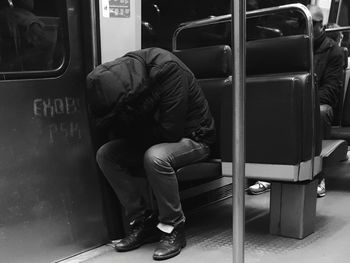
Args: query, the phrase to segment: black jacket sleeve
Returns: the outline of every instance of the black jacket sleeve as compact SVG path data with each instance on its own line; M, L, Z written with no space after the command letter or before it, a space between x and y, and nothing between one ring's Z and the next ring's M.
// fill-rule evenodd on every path
M319 90L320 104L328 104L334 108L338 102L339 94L342 86L343 78L343 61L344 63L343 54L338 47L333 47L330 52L328 61L320 84Z
M163 68L160 73L160 76L158 81L160 98L159 99L157 123L154 129L154 134L160 142L175 142L180 140L184 135L186 119L186 115L188 107L188 96L189 84L184 71L180 68L178 66L176 62L168 62Z

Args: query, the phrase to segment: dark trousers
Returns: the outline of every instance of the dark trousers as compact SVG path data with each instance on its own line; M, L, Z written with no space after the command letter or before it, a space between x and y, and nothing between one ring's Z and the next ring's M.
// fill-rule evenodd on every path
M320 106L321 130L321 138L322 140L331 138L330 137L330 134L333 120L334 116L333 114L333 110L331 106L327 104L321 104ZM322 172L317 176L319 183L320 183L325 176L324 172Z
M164 224L175 225L186 220L181 205L177 178L175 172L177 168L206 159L209 155L209 147L203 143L199 143L187 138L183 138L179 142L173 143L163 143L155 145L145 149L125 139L120 139L111 141L103 145L98 151L96 156L99 166L116 193L126 212L126 216L132 221L142 216L147 211L146 201L135 185L136 176L142 175L142 170L144 171L148 182L152 189L158 206L159 217L159 221Z
M333 114L333 110L331 106L326 104L321 104L320 107L321 126L321 138L324 139L329 139L330 137L331 128L334 116Z

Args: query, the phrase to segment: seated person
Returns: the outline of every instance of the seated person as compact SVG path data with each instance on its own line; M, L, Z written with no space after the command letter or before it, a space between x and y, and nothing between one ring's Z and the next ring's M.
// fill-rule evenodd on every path
M343 53L339 46L339 44L332 39L326 36L323 24L323 14L321 9L317 6L310 5L308 7L312 15L314 27L314 61L316 77L316 84L318 88L320 104L321 122L321 129L322 138L325 139L329 138L331 127L333 120L333 109L335 109L338 102L339 93L343 84L342 82L343 78L343 65L344 61L343 57ZM325 183L325 179L321 177L317 191L318 197L322 197L326 195Z
M334 41L340 46L341 46L343 38L343 35L341 31L336 31L338 32L329 32L328 31L327 36L330 38ZM338 24L334 23L330 23L326 25L327 30L329 28L339 28L340 26Z
M116 244L115 249L119 251L127 251L135 249L147 242L160 241L153 254L155 260L166 259L177 255L186 244L184 230L185 216L181 206L177 179L175 171L180 167L209 158L210 147L215 141L214 121L205 98L194 75L178 58L168 51L158 48L149 48L131 52L120 58L97 67L87 77L87 95L90 112L98 130L104 130L111 134L111 139L99 148L96 156L97 162L103 173L110 183L124 208L130 223L130 230L126 237ZM155 211L149 211L145 200L135 184L135 177L144 175L154 194L158 207L158 220ZM163 235L159 241L159 232Z
M333 109L337 106L339 94L342 86L343 72L343 53L339 46L335 41L328 37L326 35L323 24L323 14L320 7L313 5L308 5L308 8L312 16L313 22L314 44L314 68L316 76L315 83L317 87L320 105L321 123L321 135L322 139L327 139L330 135L331 126L333 119ZM248 193L257 194L265 192L270 189L270 183L260 181L248 188ZM325 187L325 178L320 177L317 193L318 197L324 197L326 192Z

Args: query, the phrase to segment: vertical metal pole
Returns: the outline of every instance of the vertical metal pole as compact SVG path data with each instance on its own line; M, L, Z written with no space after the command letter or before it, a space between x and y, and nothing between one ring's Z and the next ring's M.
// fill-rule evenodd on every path
M97 33L97 22L95 0L90 0L90 14L91 24L92 42L92 59L94 69L98 64L99 60L98 58L97 41L98 41L97 38L98 38Z
M231 30L231 41L233 65L232 80L233 108L232 106L233 126L233 138L232 142L233 158L232 162L233 198L233 263L244 263L244 237L245 229L244 225L245 217L244 182L245 168L245 82L245 60L246 20L246 0L231 0L232 11Z

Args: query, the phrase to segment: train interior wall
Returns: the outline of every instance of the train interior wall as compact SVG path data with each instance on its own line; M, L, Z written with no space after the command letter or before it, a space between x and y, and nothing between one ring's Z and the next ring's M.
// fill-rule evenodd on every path
M107 243L110 238L120 237L123 232L119 205L113 193L101 176L96 166L94 154L95 150L94 139L90 129L85 100L85 75L92 69L89 38L89 12L84 1L75 0L59 1L36 0L33 12L42 17L60 17L63 34L62 38L66 59L57 74L53 71L45 72L45 77L24 72L15 74L1 73L0 90L0 99L1 111L0 120L4 125L1 130L0 143L0 261L13 263L28 262L53 262ZM307 251L317 258L316 253L332 243L324 237L330 235L336 238L338 246L334 251L332 260L348 256L344 243L344 236L349 233L346 209L342 209L347 201L348 163L332 172L329 178L329 193L326 198L319 201L318 233L304 241L288 240L266 234L267 230L268 206L269 195L265 194L259 198L247 197L246 218L248 262L263 262L256 258L268 259L277 262L277 250L283 255L295 257ZM188 232L189 244L182 257L172 259L181 262L190 262L205 257L210 261L219 257L224 261L230 262L231 258L230 216L231 206L229 199L214 206L192 212L189 208ZM211 1L204 1L202 5L196 5L196 1L187 1L182 5L174 5L175 1L144 1L141 8L146 8L146 2L151 3L149 20L154 30L142 28L142 47L156 45L171 50L171 34L178 23L214 15L226 14L229 8L228 1L220 1L218 6ZM131 254L117 254L111 251L109 246L101 248L107 253L95 254L85 262L147 262L145 255L150 254L153 249L152 245L148 245ZM139 36L131 36L135 42L139 41ZM227 32L227 27L222 27L220 32ZM317 244L321 244L318 250L312 250ZM213 41L217 41L217 34L213 34ZM154 5L158 5L160 13L156 10ZM171 29L163 27L168 23ZM133 48L141 47L139 42ZM332 206L333 201L339 205ZM145 15L142 20L147 21Z

